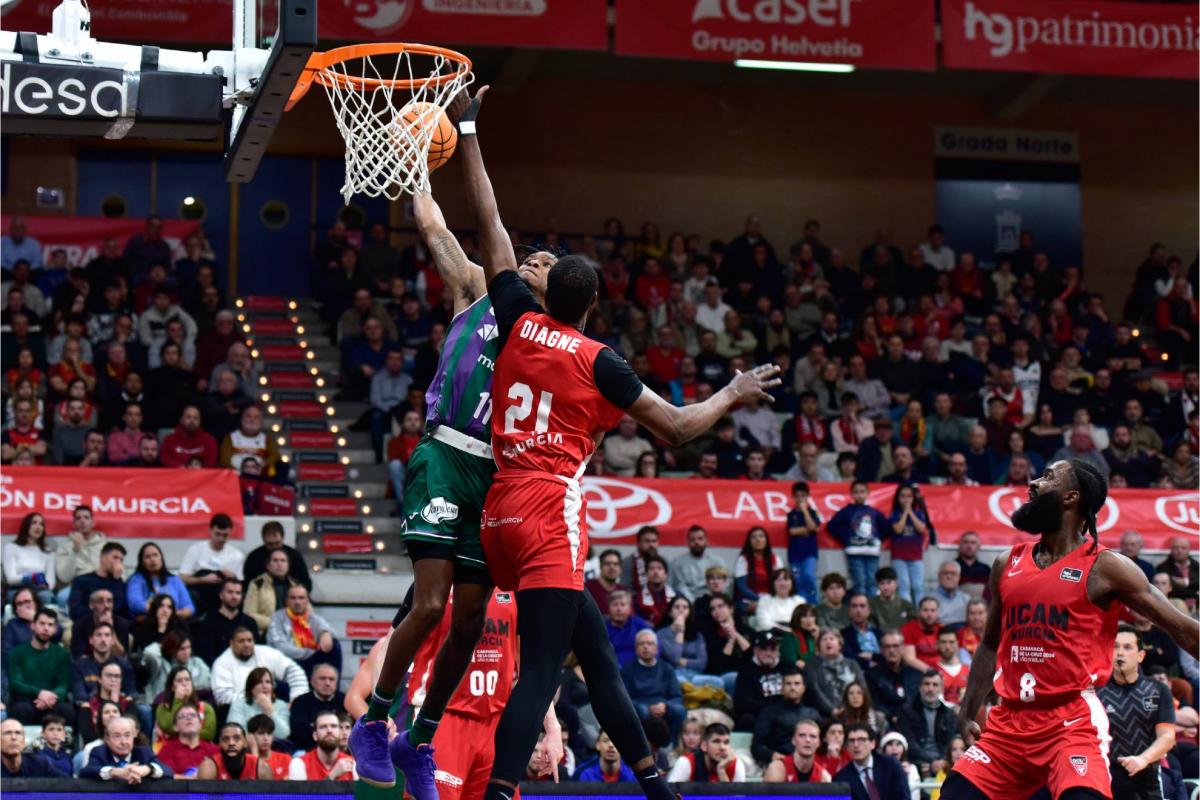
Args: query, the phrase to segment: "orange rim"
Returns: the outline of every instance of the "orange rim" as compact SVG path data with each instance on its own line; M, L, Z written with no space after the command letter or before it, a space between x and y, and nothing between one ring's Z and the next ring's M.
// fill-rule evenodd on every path
M389 86L394 89L414 89L419 86L439 86L452 81L462 74L472 69L472 63L468 57L451 49L432 45L386 42L350 45L322 52L314 52L303 69L300 77L290 96L285 110L290 110L307 92L314 82L326 85L333 83L358 89L373 89L382 86ZM328 68L351 59L390 54L400 54L404 52L435 57L440 56L458 65L454 71L418 79L386 79L370 78L327 72Z

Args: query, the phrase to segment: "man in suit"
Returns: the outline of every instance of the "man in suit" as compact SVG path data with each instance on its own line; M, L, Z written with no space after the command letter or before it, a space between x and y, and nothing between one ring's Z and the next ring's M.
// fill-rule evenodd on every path
M876 736L866 724L854 723L846 728L845 741L852 760L834 776L834 782L849 785L852 800L902 800L910 795L905 773L899 762L889 756L874 752L876 743Z
M159 762L149 746L134 745L138 729L136 721L127 717L118 717L107 724L103 744L92 751L89 761L80 772L80 778L114 782L132 786L146 781L173 777L171 770Z

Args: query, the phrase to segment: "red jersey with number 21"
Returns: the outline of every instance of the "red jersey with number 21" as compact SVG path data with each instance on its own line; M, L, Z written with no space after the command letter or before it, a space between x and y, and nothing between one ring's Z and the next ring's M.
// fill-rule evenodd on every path
M596 388L593 368L597 355L606 346L589 338L572 326L558 321L544 313L527 312L517 320L497 360L493 381L492 449L499 473L530 470L578 480L595 448L595 437L613 428L624 414Z
M1121 604L1114 601L1106 611L1093 603L1087 593L1088 576L1104 547L1088 552L1094 543L1087 539L1076 550L1042 570L1035 562L1033 542L1014 546L999 578L998 589L1002 612L1002 630L994 686L1004 705L1013 708L1043 708L1060 704L1086 690L1106 684L1112 671L1113 647Z

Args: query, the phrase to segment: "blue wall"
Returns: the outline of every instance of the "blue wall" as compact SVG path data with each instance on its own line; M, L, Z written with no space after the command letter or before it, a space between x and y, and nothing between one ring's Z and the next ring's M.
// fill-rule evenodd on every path
M115 151L83 148L78 152L78 196L76 212L81 215L100 215L103 198L119 194L126 202L126 216L139 217L156 212L167 218L179 218L183 198L191 196L202 202L207 210L203 223L217 257L220 284L227 286L231 242L237 234L238 292L289 295L309 295L312 231L319 240L344 206L339 191L344 176L342 159L314 159L277 156L264 159L253 182L236 186L238 198L236 230L230 228L231 186L224 181L221 155L213 153ZM354 196L351 203L361 208L369 222L387 221L388 201ZM284 227L272 230L261 221L261 210L268 201L282 202L290 211Z

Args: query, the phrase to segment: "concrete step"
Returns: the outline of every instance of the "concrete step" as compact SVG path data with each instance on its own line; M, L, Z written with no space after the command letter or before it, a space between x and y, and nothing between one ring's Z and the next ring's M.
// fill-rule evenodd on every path
M388 486L385 481L323 481L301 480L296 485L298 496L302 498L313 496L335 496L324 493L331 490L338 491L345 488L345 496L357 499L380 499L385 498Z
M323 522L332 525L344 524L348 526L355 525L364 532L373 535L400 534L402 518L387 516L394 507L394 500L386 499L367 503L372 509L372 513L351 517L314 517L306 513L296 513L297 536L312 534L317 535L323 532L339 532L326 529L322 531L318 523Z
M349 605L380 606L394 608L400 605L413 578L411 562L405 554L397 557L379 558L377 574L359 570L331 569L324 566L324 556L320 562L319 579L314 584L314 602L319 605ZM391 621L391 611L380 618Z
M295 460L295 463L303 463L303 454L310 454L315 457L308 460L313 463L334 463L338 462L349 465L366 466L375 464L375 455L368 442L363 445L351 447L339 448L335 451L314 449L299 447L281 446L281 452L289 456L289 461ZM335 456L332 462L324 460L331 455Z

